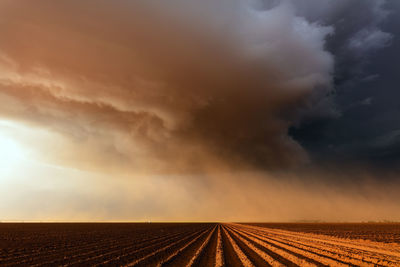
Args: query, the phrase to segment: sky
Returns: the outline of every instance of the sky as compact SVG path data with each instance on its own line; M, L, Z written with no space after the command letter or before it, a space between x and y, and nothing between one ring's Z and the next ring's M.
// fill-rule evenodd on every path
M398 69L400 42L400 2L396 0L199 0L146 1L0 0L0 220L7 221L400 221L400 169L400 118Z

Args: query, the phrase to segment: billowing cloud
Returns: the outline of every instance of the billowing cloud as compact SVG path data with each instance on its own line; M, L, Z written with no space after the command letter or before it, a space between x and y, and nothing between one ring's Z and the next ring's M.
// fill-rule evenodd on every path
M273 168L292 165L306 160L306 155L299 145L287 135L287 129L298 116L296 110L310 104L312 95L323 94L330 88L333 60L331 54L324 50L325 38L332 32L332 28L309 22L296 14L294 6L285 1L267 10L246 1L177 1L168 4L155 1L143 3L120 1L81 2L73 1L52 2L43 0L34 3L30 1L5 1L2 5L0 30L2 34L0 47L2 72L0 85L2 101L10 104L2 106L2 114L60 131L73 138L90 140L98 138L99 144L109 146L114 152L143 167L143 159L174 167L204 168L206 161L259 166ZM108 144L103 144L101 136L107 136Z

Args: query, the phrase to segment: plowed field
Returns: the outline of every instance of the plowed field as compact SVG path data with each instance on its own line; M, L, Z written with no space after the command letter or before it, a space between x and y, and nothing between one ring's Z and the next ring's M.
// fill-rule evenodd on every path
M400 228L400 224L387 224L388 230L383 232L384 224L378 227L373 224L363 224L351 225L351 230L336 229L332 224L329 229L318 229L319 224L309 225L307 229L300 229L298 224L276 224L272 225L260 224L175 223L119 224L92 223L82 224L72 223L42 224L23 224L1 223L0 228L0 266L153 266L400 266L400 244L392 241L397 239L393 237ZM378 231L379 241L375 240ZM370 232L371 238L367 237Z

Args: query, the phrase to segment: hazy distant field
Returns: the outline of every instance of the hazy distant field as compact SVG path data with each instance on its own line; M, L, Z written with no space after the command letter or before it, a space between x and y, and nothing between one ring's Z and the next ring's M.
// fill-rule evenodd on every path
M13 223L1 223L0 228L0 266L25 265L40 265L53 266L62 265L89 266L104 265L117 266L121 265L136 266L308 266L400 266L400 224L258 224L252 224L180 223L144 223L140 224L116 223L70 223L44 224L36 223L23 224Z

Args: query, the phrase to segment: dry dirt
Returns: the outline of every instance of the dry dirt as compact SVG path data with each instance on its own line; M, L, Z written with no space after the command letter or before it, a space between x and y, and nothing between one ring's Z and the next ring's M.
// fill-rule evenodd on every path
M400 266L400 245L399 240L400 224L275 224L191 223L71 223L0 223L0 266L113 266Z

